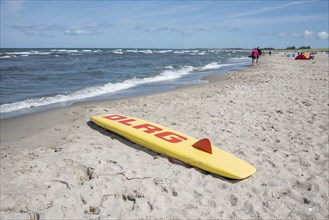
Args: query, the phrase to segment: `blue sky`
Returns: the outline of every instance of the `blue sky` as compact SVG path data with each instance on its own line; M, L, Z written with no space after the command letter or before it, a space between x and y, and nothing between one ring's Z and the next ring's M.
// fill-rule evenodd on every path
M13 47L49 47L62 48L66 47L103 48L231 48L273 47L278 48L285 48L289 46L310 46L314 48L328 47L328 0L304 0L300 1L280 0L269 0L253 1L249 0L187 1L115 1L95 0L91 1L83 0L38 0L1 0L1 35L0 44L2 48Z

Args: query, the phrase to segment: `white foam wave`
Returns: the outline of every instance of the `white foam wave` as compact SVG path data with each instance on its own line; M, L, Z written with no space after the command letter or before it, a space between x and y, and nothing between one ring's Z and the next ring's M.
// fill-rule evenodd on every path
M51 52L47 52L33 51L26 51L22 52L6 52L6 54L11 55L17 55L15 56L19 55L22 56L37 55L47 55L51 54Z
M125 50L124 52L131 53L138 53L149 54L158 53L158 52L157 50L145 49L127 49L129 50Z
M1 59L6 59L11 58L11 56L0 56Z
M149 49L145 50L138 51L145 54L153 54L153 51Z
M186 66L179 70L165 70L160 74L154 77L142 78L134 78L126 80L122 82L116 83L110 83L100 86L95 87L91 87L78 91L68 94L60 94L55 96L38 98L39 99L30 99L16 102L8 104L2 104L0 107L0 113L6 113L15 111L25 109L43 106L62 103L68 103L73 102L106 94L108 94L124 90L144 84L149 83L160 82L160 81L176 79L191 73L195 68L190 66Z
M98 52L102 52L102 50L96 49L98 50L85 49L81 50L73 49L50 49L52 50L44 51L46 50L39 51L35 50L27 51L14 51L4 52L5 55L8 55L4 58L9 58L19 56L24 56L26 57L32 55L59 55L64 54L77 55L81 55L78 53L85 53ZM3 57L4 56L0 57L3 58Z
M33 53L31 52L6 52L6 54L11 55L28 55Z
M156 53L164 54L168 53L172 53L172 50L157 50Z
M226 66L230 66L234 64L221 64L217 62L213 62L203 66L195 67L189 66L185 66L179 69L176 69L172 66L166 66L164 71L163 71L158 75L153 77L139 78L133 78L125 80L121 82L115 83L108 83L104 85L86 88L78 91L67 94L59 94L55 96L38 98L25 100L7 104L0 105L0 113L5 113L37 107L45 106L50 105L60 105L66 103L70 104L76 102L76 101L113 93L128 89L134 87L149 83L154 83L168 80L172 80L180 78L186 75L194 73L196 71L206 71L210 70L219 69Z
M25 51L9 52L5 52L5 54L15 56L21 56L38 55L50 55L54 53L52 52L56 52L56 50L46 51L37 51L31 50L33 51ZM57 51L62 53L65 51Z
M230 58L229 61L236 62L244 61L248 61L249 59L250 58L246 56L244 57L238 57Z
M204 66L197 68L196 69L200 71L213 70L222 68L223 67L230 66L233 64L221 64L217 62L213 62L208 64L207 64Z
M174 53L177 54L189 54L194 55L200 52L198 51L200 50L175 50Z
M180 54L199 55L216 54L223 52L227 52L234 53L238 51L235 51L229 50L211 49L207 50L189 49L180 49L182 50L174 49L129 49L125 50L121 49L114 49L110 52L117 54L128 53L132 53L155 54L167 54L169 53ZM57 49L43 50L37 51L39 50L21 51L15 51L5 52L4 54L12 57L16 56L31 55L54 55L59 54L59 55L63 54L78 55L82 53L101 52L103 52L103 50L97 49L91 49L85 48L87 49Z
M121 49L118 49L111 51L115 54L123 54L123 50Z
M80 50L72 49L54 49L50 51L55 52L71 53L78 53L79 51Z

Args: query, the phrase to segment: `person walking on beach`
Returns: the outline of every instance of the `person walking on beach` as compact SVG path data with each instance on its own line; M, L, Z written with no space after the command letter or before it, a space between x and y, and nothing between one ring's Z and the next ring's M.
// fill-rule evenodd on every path
M262 54L262 52L260 48L258 47L257 46L257 50L259 54L260 57Z
M252 60L252 65L254 65L258 64L259 53L257 49L258 48L254 48L254 50L252 50L250 58L251 56Z

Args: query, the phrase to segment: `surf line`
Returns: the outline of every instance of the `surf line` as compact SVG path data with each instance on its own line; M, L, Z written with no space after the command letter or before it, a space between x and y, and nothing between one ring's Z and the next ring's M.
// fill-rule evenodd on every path
M133 128L138 130L139 129L144 132L148 134L154 134L154 136L170 143L178 143L189 139L185 137L170 131L164 131L163 129L151 124L147 123L141 123L143 124L138 123L138 120L124 116L120 115L108 115L103 117L104 118L109 120L116 121L121 124L132 127Z

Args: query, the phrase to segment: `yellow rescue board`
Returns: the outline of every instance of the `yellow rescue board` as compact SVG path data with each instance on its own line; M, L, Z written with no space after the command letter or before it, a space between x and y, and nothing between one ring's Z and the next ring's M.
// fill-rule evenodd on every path
M104 128L120 135L128 139L133 142L138 144L158 153L163 154L181 161L188 164L218 175L233 179L244 179L250 176L256 172L256 170L253 166L242 160L218 148L211 145L208 139L199 140L190 136L181 133L157 124L136 118L119 114L109 114L105 115L95 116L91 117L91 121Z

